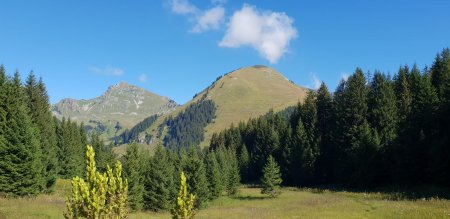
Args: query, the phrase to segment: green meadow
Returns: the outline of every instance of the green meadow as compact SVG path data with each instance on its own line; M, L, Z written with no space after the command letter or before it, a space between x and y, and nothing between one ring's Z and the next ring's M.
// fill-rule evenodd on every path
M201 218L315 218L413 218L421 219L426 218L450 218L450 201L445 199L429 198L404 199L394 194L386 193L371 193L338 191L311 189L283 188L280 196L276 198L270 198L260 193L260 189L256 188L241 187L239 196L233 197L223 196L209 203L206 208L198 211L196 217ZM62 214L65 209L65 198L70 192L70 182L66 180L58 180L55 191L51 194L28 198L0 198L0 218L63 218ZM130 218L172 218L169 212L160 213L144 212L130 214Z

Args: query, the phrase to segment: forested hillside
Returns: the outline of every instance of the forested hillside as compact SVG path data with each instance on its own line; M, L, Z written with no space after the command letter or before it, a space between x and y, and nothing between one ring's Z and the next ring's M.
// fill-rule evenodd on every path
M368 79L359 67L347 80L342 80L334 93L330 93L323 82L318 90L309 92L305 102L300 104L292 115L288 117L272 113L257 119L252 119L214 135L211 140L211 149L230 148L237 151L240 162L242 179L246 182L254 182L260 178L262 167L271 154L281 166L284 185L307 186L332 183L352 187L369 187L394 184L401 185L434 184L450 186L450 144L449 140L450 110L450 50L446 49L437 55L431 67L419 70L418 66L402 66L394 77L377 71Z
M212 122L215 117L216 108L215 103L211 100L206 100L202 99L197 102L190 105L183 111L175 117L169 117L160 129L168 129L167 133L164 139L164 145L168 148L175 150L178 150L183 147L186 148L190 146L197 146L203 141L205 132L205 127Z

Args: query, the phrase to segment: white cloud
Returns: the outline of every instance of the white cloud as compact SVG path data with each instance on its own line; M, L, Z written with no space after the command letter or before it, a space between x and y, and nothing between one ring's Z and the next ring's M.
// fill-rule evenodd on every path
M275 63L286 53L289 42L297 36L297 31L292 24L294 20L282 12L258 11L255 7L248 5L244 5L241 10L235 12L232 16L227 27L226 34L219 44L222 47L237 48L243 46L250 46L257 50L259 53L271 63Z
M171 0L170 3L172 11L173 12L177 14L187 15L188 14L193 14L197 13L198 9L195 5L191 4L188 0Z
M138 78L139 81L143 83L147 82L148 77L147 76L146 74L140 74Z
M124 70L120 69L121 68L114 67L110 65L108 65L104 67L91 67L90 66L89 71L95 74L104 75L118 76L122 76L124 74Z
M321 81L317 76L316 74L312 73L310 74L312 86L311 87L315 90L316 90L320 88L322 82Z
M322 82L317 76L315 73L312 72L308 75L310 75L310 84L304 85L303 86L310 89L317 90L319 89L322 83Z
M200 13L196 18L196 24L191 30L191 32L195 33L199 33L212 29L219 29L221 23L223 22L225 14L225 9L221 6L217 6L215 7Z
M226 2L223 0L212 0L211 3L217 5L209 9L205 10L201 10L194 5L188 0L170 0L169 2L172 12L178 14L187 16L190 21L194 23L193 27L190 30L191 33L201 33L210 30L215 30L219 29L224 20L225 14L225 8L221 5Z

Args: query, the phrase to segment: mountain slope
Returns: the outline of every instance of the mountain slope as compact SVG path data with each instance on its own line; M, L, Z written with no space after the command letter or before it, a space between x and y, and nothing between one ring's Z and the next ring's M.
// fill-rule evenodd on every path
M152 115L157 114L164 114L172 111L178 106L175 102L166 97L160 96L135 86L122 82L109 88L105 93L99 97L87 100L76 100L68 98L64 99L52 106L52 111L55 116L59 118L66 117L78 122L82 122L88 127L96 129L104 134L109 138L121 132L124 128L130 129L139 122Z
M298 86L273 69L265 66L253 66L236 70L220 77L207 88L198 94L190 101L178 109L168 115L175 117L188 106L199 101L206 100L211 100L215 103L216 109L214 121L206 126L204 139L200 146L208 145L212 134L227 128L233 123L237 125L240 121L244 121L265 114L271 109L277 111L296 104L305 98L308 90ZM163 116L147 130L148 134L152 136L152 142L161 142L164 137L165 133L161 126L164 126L164 121L167 117Z

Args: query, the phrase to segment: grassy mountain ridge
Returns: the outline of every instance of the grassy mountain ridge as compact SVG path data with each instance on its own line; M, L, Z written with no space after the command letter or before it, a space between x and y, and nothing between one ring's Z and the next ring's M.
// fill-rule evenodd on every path
M165 135L164 121L170 116L174 117L194 103L204 100L212 100L216 106L215 119L206 126L204 140L200 145L204 146L208 145L213 133L227 128L231 125L265 114L271 109L278 111L290 106L294 105L303 100L306 96L308 89L298 86L278 72L270 67L262 66L253 66L238 69L220 77L208 87L201 92L195 95L194 98L179 108L168 114L161 117L147 129L147 135L151 135L153 144L161 143Z

